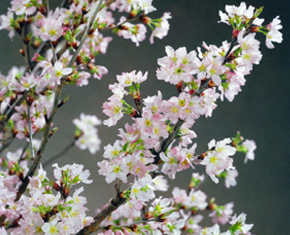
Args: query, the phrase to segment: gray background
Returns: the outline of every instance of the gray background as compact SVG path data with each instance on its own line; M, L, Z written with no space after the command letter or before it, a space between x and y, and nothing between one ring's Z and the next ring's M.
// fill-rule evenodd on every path
M256 7L265 6L264 11L261 17L266 19L266 23L270 22L276 15L280 15L283 27L282 31L284 40L282 44L275 44L275 50L266 49L263 36L259 35L263 57L260 66L255 66L252 74L246 77L247 81L241 92L232 102L218 102L218 107L214 112L212 118L200 118L193 127L197 134L198 152L204 151L208 142L213 138L217 140L233 136L238 129L245 138L253 139L257 142L256 160L243 164L244 155L237 155L234 160L239 172L238 185L230 189L226 189L222 181L218 186L208 181L201 189L211 197L215 196L219 205L233 200L235 204L234 211L238 214L244 211L247 215L247 223L254 223L253 234L289 234L290 224L289 207L289 163L289 71L289 1L283 0L269 1L253 0L245 2ZM44 161L59 152L73 139L74 127L71 120L78 117L80 113L93 114L104 120L106 116L101 113L101 105L111 94L107 88L109 84L114 83L116 74L134 70L149 71L149 80L141 86L142 98L156 94L158 89L162 91L166 99L176 94L175 89L161 81L156 81L155 72L157 65L157 58L165 56L164 46L169 45L176 49L185 45L189 51L196 49L204 41L209 44L215 44L219 46L223 40L231 40L231 28L225 25L216 23L219 19L218 10L224 10L226 4L239 5L240 1L217 1L201 0L189 1L159 0L152 3L159 11L153 14L152 18L160 16L165 12L171 12L173 17L170 21L170 30L168 35L164 40L155 39L155 44L150 45L147 39L138 48L130 41L113 36L114 40L109 44L108 53L97 58L97 64L106 66L109 70L109 74L103 77L102 81L90 80L89 86L81 88L70 86L65 87L63 95L70 94L69 102L58 112L54 124L59 130L51 140L44 155ZM93 156L87 151L80 151L74 148L58 160L59 165L76 162L84 164L91 171L94 183L85 187L88 200L89 215L93 215L95 208L103 206L114 193L113 184L105 185L103 177L98 176L98 169L97 162L102 159L102 150ZM23 65L24 62L18 52L21 47L16 36L11 43L6 31L0 31L0 70L5 76L12 65ZM116 138L117 129L124 126L120 122L117 127L108 128L104 126L99 127L99 133L103 144L113 143ZM177 176L177 180L171 184L187 187L192 171L190 169ZM0 14L4 14L10 2L6 0L0 0ZM24 146L23 141L13 147ZM47 171L51 174L51 169L47 166Z

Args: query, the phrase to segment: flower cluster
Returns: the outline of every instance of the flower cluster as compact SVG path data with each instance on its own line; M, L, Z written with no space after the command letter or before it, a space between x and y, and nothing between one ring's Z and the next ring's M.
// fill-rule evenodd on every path
M83 186L75 190L72 196L68 196L71 187L82 182L88 184L93 182L87 178L91 175L88 170L83 170L83 165L74 164L65 166L60 168L55 164L54 174L56 181L49 180L47 177L47 172L40 166L38 174L32 177L30 182L28 195L22 196L20 200L15 202L17 187L21 183L20 178L15 175L11 175L13 170L19 172L16 174L24 173L28 170L28 166L26 156L21 155L21 150L13 154L11 153L7 154L8 162L2 162L1 167L2 174L0 179L2 216L6 215L6 225L16 220L18 225L10 234L73 234L93 222L93 218L86 216L87 207L83 206L87 203L86 198L79 195L84 191ZM18 164L19 159L21 163ZM55 189L56 193L52 191Z
M82 113L80 116L80 119L74 119L73 122L76 126L77 128L75 145L81 149L81 150L88 149L89 149L90 153L93 154L100 149L101 140L99 139L97 127L94 127L101 124L101 122L96 116L92 115L86 115Z

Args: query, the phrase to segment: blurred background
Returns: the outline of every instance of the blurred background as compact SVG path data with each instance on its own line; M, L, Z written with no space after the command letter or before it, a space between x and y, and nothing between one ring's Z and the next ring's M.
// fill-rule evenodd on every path
M236 155L234 161L239 173L237 186L229 189L225 189L223 180L218 186L209 181L200 188L208 195L208 198L215 197L217 203L221 205L233 201L235 213L239 214L244 211L247 215L246 223L254 223L253 234L289 234L290 224L289 207L290 189L290 169L289 139L290 126L289 121L290 99L289 54L289 14L290 2L285 0L268 1L262 0L246 1L247 6L252 5L256 7L264 6L264 10L260 18L264 18L266 24L279 14L283 27L282 31L284 40L282 44L275 44L276 49L270 50L265 47L265 38L259 35L263 57L260 65L255 66L250 76L246 76L247 82L233 102L218 102L218 107L211 118L201 118L194 124L193 129L198 135L196 141L198 145L197 152L200 153L207 149L207 144L213 137L217 140L234 136L238 129L245 138L256 140L257 148L255 153L256 159L244 164L244 155ZM170 29L168 36L162 40L156 39L152 46L149 42L149 28L147 34L148 38L137 47L131 41L120 38L107 32L106 36L111 36L115 39L110 43L106 54L97 57L96 64L108 67L109 73L103 77L101 81L91 79L88 86L80 88L68 85L65 88L61 96L70 95L69 101L61 108L56 116L54 123L59 129L48 144L43 159L45 161L59 152L73 140L75 127L72 123L73 118L78 118L81 113L96 115L103 120L108 118L102 114L102 104L111 94L107 87L116 81L116 75L134 70L149 71L149 79L141 85L141 94L143 98L157 94L157 90L161 90L165 99L177 94L174 87L156 80L157 59L165 56L165 46L170 45L175 49L184 46L190 51L200 47L203 41L220 46L222 41L231 39L231 28L224 24L216 24L220 19L218 13L219 9L225 12L225 5L240 5L239 1L224 1L202 0L188 1L160 0L152 2L158 11L148 15L152 18L161 17L164 12L171 12ZM87 151L83 151L73 148L61 158L57 160L60 166L75 162L84 165L91 173L91 177L95 181L90 185L86 185L84 194L88 199L89 215L94 215L94 210L103 206L114 194L114 184L106 185L103 177L98 175L98 169L97 162L102 160L102 150L93 155ZM24 60L19 54L21 44L16 35L12 42L8 37L8 32L1 30L0 35L0 72L6 76L8 71L13 65L19 66L24 65ZM108 128L104 126L99 126L99 135L102 140L102 146L115 141L118 128L123 128L124 123L131 120L128 118L114 127ZM189 182L193 170L189 169L177 175L177 179L170 183L172 189L175 185L186 188ZM0 0L0 15L6 13L11 1ZM51 7L57 6L59 1L51 1ZM45 167L51 177L53 172L50 167ZM25 144L22 142L14 147L16 149Z

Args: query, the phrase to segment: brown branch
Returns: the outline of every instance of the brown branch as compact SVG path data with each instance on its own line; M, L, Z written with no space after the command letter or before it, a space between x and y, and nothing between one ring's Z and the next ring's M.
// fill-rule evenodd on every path
M24 28L24 33L23 37L21 37L23 42L24 50L24 56L25 60L24 58L26 65L26 71L27 71L31 72L32 70L32 65L30 59L30 55L29 44L28 46L29 41L26 40L26 36L28 28L27 26L27 22L26 21Z
M69 144L66 148L64 148L61 152L54 156L49 159L42 164L43 168L44 168L49 164L62 156L67 152L74 146L75 146L75 140Z
M154 149L150 151L153 152L151 153L157 156L155 158L153 164L158 164L158 163L160 160L160 154L161 152L165 152L169 146L174 140L177 136L179 130L182 125L185 121L180 119L178 121L173 128L173 129L169 135L167 139L164 140L161 144L161 146L158 152L157 153Z
M117 194L110 202L94 219L95 222L88 226L87 226L76 234L77 235L87 235L94 232L98 230L100 226L100 223L103 221L115 210L127 200L126 198L122 198L121 199L120 194Z
M35 156L32 140L32 131L31 116L30 107L31 107L28 101L26 101L27 103L27 110L28 116L29 132L29 138L30 146L31 158L34 159L35 157Z
M8 146L9 148L9 145L13 142L14 138L15 137L10 137L6 139L4 143L3 141L2 147L1 145L0 152L1 152L7 148Z

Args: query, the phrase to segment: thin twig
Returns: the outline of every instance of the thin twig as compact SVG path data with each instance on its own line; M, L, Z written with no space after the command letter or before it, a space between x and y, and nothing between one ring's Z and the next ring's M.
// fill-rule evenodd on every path
M28 101L26 101L27 103L28 120L29 128L29 136L30 148L31 156L31 160L34 160L35 156L34 150L32 142L32 128L31 119L30 104L29 106Z
M25 60L24 58L26 65L26 71L27 71L31 72L32 70L32 65L30 59L29 47L28 42L25 42L25 40L27 33L27 23L25 23L23 36L22 38L24 49L24 56Z
M208 85L211 80L211 78L208 79L200 85L198 89L194 94L196 96L200 96L203 92L205 90L208 88Z
M0 149L0 153L1 152L7 148L8 146L9 148L9 145L13 142L14 138L13 137L9 137L7 140L7 142L2 145Z
M153 164L158 164L158 163L160 159L160 153L162 152L166 152L166 151L169 146L174 140L177 136L179 130L182 125L185 121L180 119L178 121L173 128L173 129L169 135L168 138L163 141L160 145L161 146L158 152L157 153L154 149L154 152L150 151L156 156L154 160Z
M98 228L101 229L105 230L109 227L112 227L117 229L128 228L132 227L132 226L144 223L154 222L158 220L158 218L154 218L147 220L143 218L143 219L140 220L130 224L126 225L117 225L119 226L115 225L101 226Z
M46 0L46 5L47 15L49 13L50 9L49 4L49 0Z
M25 152L29 145L29 143L26 143L26 144L23 149L19 159L18 162L19 165L22 160Z
M121 23L117 25L106 27L99 29L99 31L102 31L113 30L119 27L123 24L128 22L132 22L139 19L140 17L141 16L137 16L131 19L127 19Z
M120 189L122 181L119 179L118 178L118 182L119 183L115 184L116 195L119 195L120 191Z
M56 52L55 51L55 47L53 45L51 41L50 40L50 44L53 54L52 63L54 64L57 60Z
M68 3L68 0L63 0L61 4L60 3L60 8L64 8L63 7L65 8L67 3Z
M44 168L52 162L53 162L57 159L61 157L66 153L73 147L75 146L75 140L72 142L65 148L59 153L56 155L52 157L43 163L42 166Z

